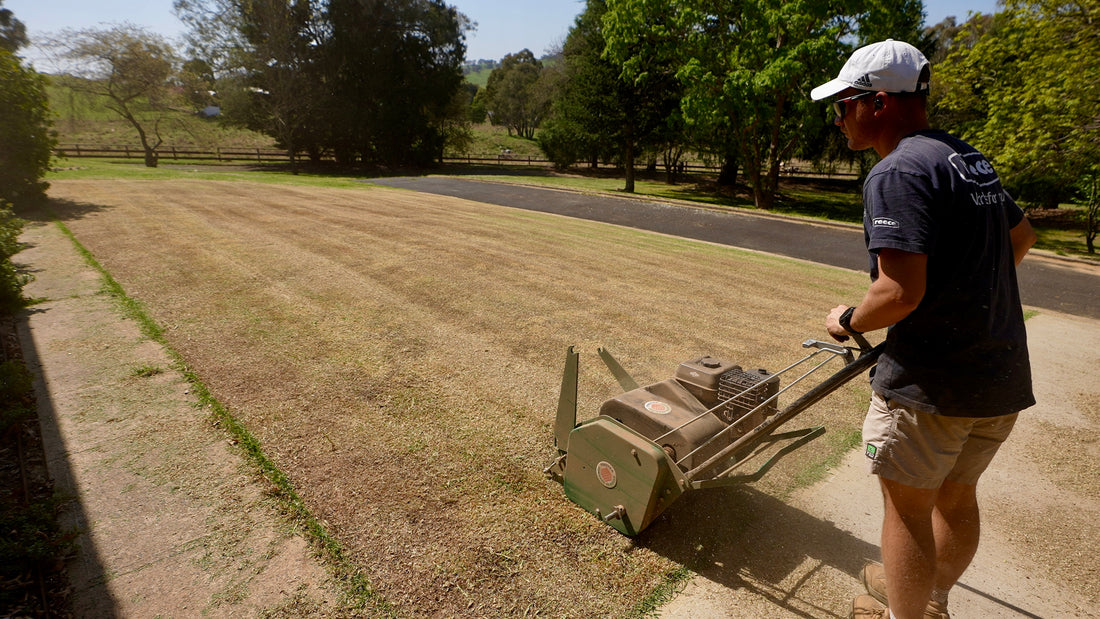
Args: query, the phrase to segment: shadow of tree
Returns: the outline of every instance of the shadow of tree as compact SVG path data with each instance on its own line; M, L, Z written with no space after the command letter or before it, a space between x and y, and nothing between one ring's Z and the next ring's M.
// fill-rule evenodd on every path
M111 207L110 206L89 202L66 199L50 198L36 205L22 206L17 213L20 218L33 223L50 223L57 220L64 221L72 221L81 219L91 214L103 211Z

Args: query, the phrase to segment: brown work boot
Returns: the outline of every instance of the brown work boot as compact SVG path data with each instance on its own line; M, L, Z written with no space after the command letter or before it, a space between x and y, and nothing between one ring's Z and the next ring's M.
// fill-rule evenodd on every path
M869 595L879 602L884 605L888 603L886 587L886 579L884 567L877 563L870 563L865 566L860 575L860 580L865 587ZM930 599L922 616L926 619L951 619L946 606Z
M860 574L860 579L865 588L867 593L883 604L887 603L886 579L883 565L876 563L870 563L865 566Z
M853 600L852 611L848 618L853 619L889 619L890 615L888 609L871 596L867 595L860 595Z

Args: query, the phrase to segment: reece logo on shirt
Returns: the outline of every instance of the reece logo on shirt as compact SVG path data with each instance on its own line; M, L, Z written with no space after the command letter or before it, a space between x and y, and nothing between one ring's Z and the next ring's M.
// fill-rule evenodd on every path
M982 154L976 152L964 154L954 153L947 159L959 175L966 182L983 187L998 183L999 179L992 166Z
M873 219L872 224L875 227L900 228L900 224L896 220L889 218L879 217Z

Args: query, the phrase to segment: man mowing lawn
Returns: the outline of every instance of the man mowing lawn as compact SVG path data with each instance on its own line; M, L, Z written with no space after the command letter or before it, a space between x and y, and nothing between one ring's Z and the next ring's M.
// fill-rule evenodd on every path
M976 497L977 481L1014 425L1018 412L1034 404L1029 359L1015 268L1037 239L1022 211L1002 187L999 178L983 154L951 135L930 128L927 115L930 65L922 54L910 44L889 40L855 50L836 78L812 90L814 101L834 96L835 121L853 150L872 148L883 158L868 175L863 191L865 236L870 257L871 285L857 306L838 305L826 317L826 329L841 342L850 335L889 327L886 346L872 378L873 395L862 433L872 473L879 475L885 503L881 542L883 565L867 565L862 575L869 594L854 599L852 617L947 618L948 593L973 559L979 541L979 512Z

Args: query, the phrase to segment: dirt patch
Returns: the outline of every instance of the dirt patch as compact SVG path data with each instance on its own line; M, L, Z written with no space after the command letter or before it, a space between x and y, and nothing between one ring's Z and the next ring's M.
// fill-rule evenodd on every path
M821 332L819 309L860 295L864 281L859 274L588 222L391 190L335 190L208 182L56 182L50 190L60 217L121 284L166 330L166 337L217 396L262 441L265 451L292 480L309 507L368 573L371 583L400 613L411 616L624 615L662 579L665 572L695 555L695 544L719 544L760 513L730 504L722 526L702 529L704 537L678 542L669 519L635 540L624 539L575 507L540 471L552 458L551 426L565 347L576 343L582 351L581 418L618 389L593 355L598 344L607 346L640 381L666 379L682 360L707 352L756 367L780 368L801 354L800 341ZM866 386L852 384L806 414L806 423L823 423L844 433L859 421L850 413L867 397ZM799 470L820 464L829 454L804 449L754 487L756 493L788 493ZM678 528L704 514L687 505L672 514ZM782 505L761 494L767 508Z

